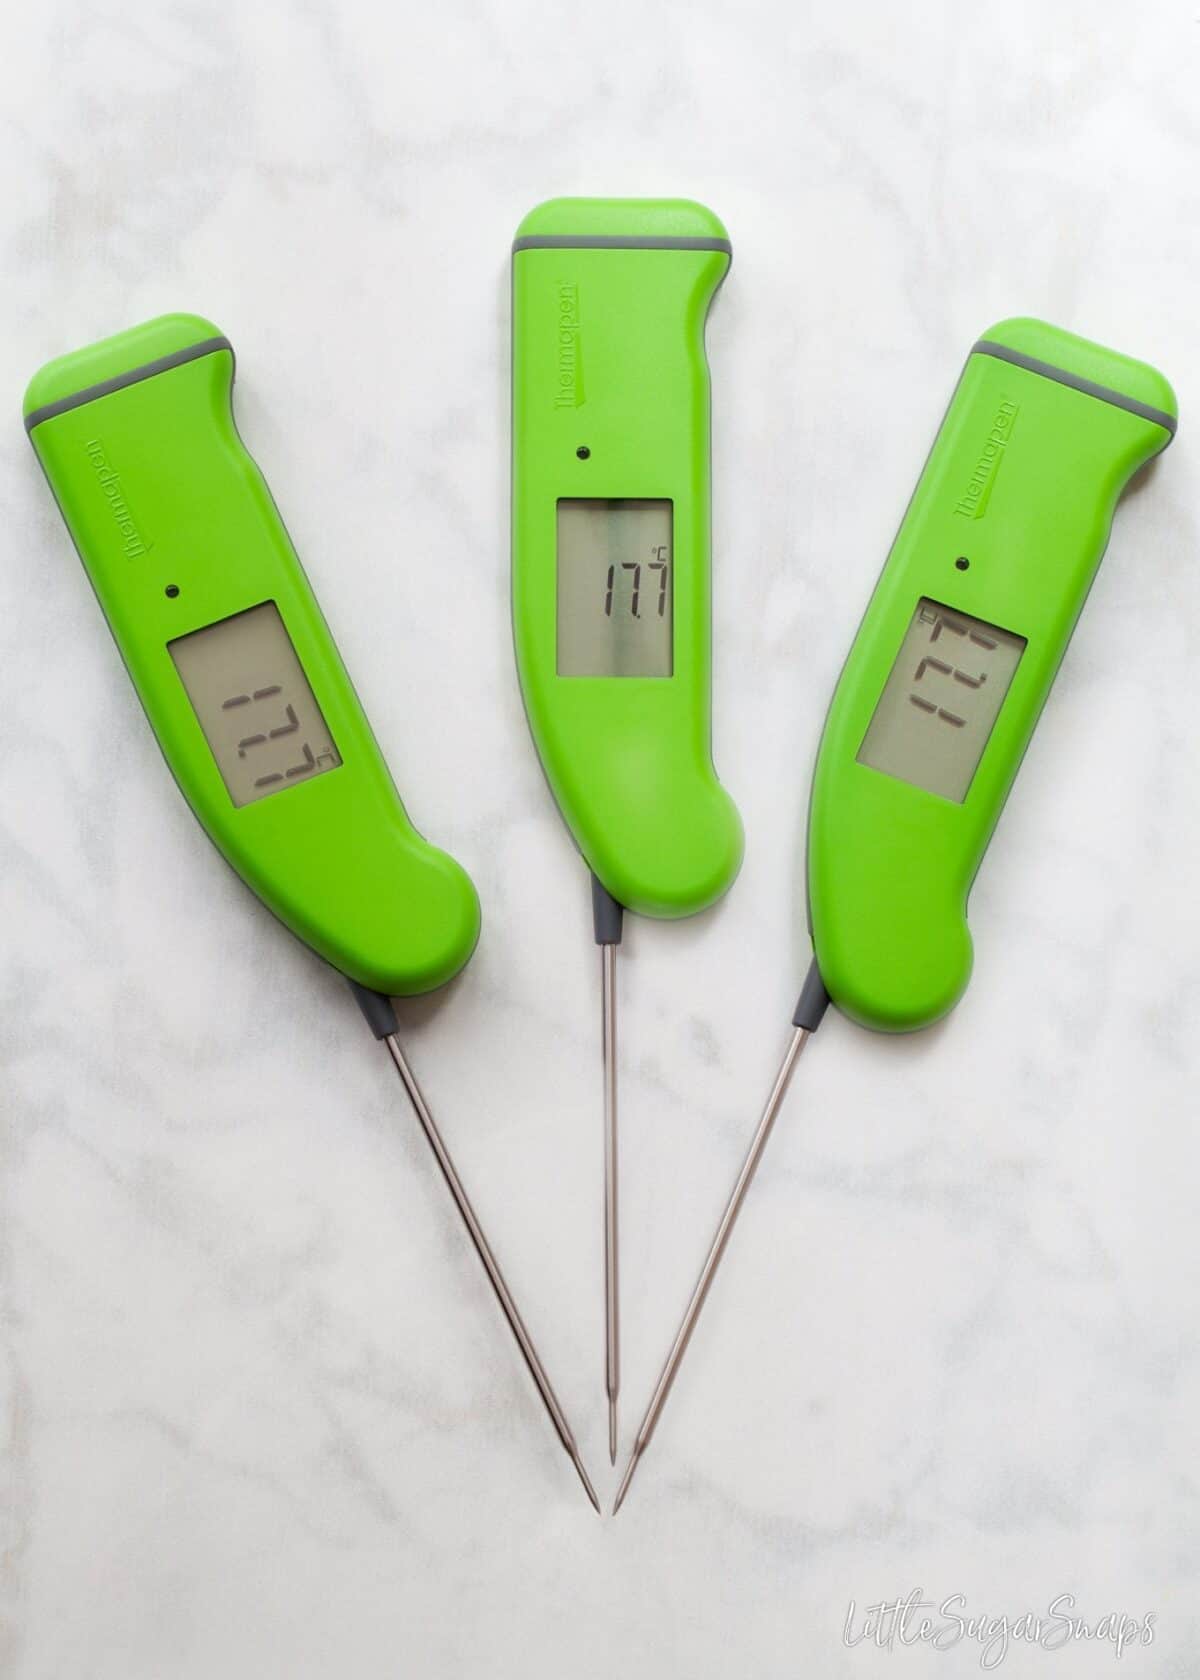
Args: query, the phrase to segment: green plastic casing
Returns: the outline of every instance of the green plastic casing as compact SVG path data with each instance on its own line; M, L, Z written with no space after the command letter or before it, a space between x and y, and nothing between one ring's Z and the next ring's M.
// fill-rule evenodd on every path
M848 1016L873 1029L900 1031L923 1027L950 1011L967 986L973 946L965 917L968 893L1106 547L1115 506L1132 473L1171 441L1177 408L1170 384L1150 367L1034 319L1011 319L992 328L971 352L837 686L821 741L811 797L808 840L809 919L818 971L833 1002ZM855 761L917 603L924 596L1026 638L1027 643L964 800L957 804Z
M703 331L709 305L731 262L728 237L720 221L703 206L684 200L558 199L539 206L519 225L513 253L513 618L517 665L530 727L555 799L586 863L611 897L635 912L662 917L683 917L709 905L729 888L741 863L744 836L736 809L714 774L711 753L710 395ZM668 499L673 503L674 673L668 677L559 677L556 668L556 504L560 498Z
M478 938L480 907L465 871L413 830L262 475L238 438L231 410L234 353L213 324L195 316L169 314L50 363L34 376L25 397L26 427L168 765L198 819L230 865L294 934L350 979L389 996L424 992L448 980L466 962ZM231 799L167 648L172 640L265 601L274 601L340 752L341 766L238 808Z

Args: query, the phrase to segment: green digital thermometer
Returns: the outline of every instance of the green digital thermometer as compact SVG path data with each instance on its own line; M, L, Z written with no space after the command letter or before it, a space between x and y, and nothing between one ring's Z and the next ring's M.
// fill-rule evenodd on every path
M25 424L172 775L211 839L244 881L293 933L354 982L390 996L420 993L444 983L465 964L479 936L479 906L472 884L458 864L417 835L407 816L262 475L238 438L231 407L233 349L209 321L171 314L48 364L33 378L25 399Z
M920 1028L947 1014L966 989L973 959L966 915L968 893L1105 550L1117 500L1137 469L1168 445L1176 426L1176 404L1169 382L1148 366L1034 319L1013 319L991 328L971 352L839 681L824 728L812 787L808 839L808 901L814 960L793 1018L793 1035L741 1173L634 1447L617 1504L651 1435L802 1048L830 1002L863 1026L891 1032Z
M208 836L243 880L294 934L350 980L363 1013L392 1056L561 1437L586 1483L573 1441L398 1043L391 997L426 992L457 974L475 947L481 918L474 888L459 864L424 840L411 825L262 475L240 441L232 415L233 350L211 321L180 314L164 316L49 363L34 376L24 400L25 425L168 766Z
M973 950L966 915L968 893L1105 550L1116 502L1134 472L1169 443L1176 424L1173 390L1155 369L1038 321L1020 318L993 327L973 349L836 689L820 748L812 791L808 844L809 909L815 960L824 988L840 1010L867 1027L893 1031L923 1027L950 1011L969 983Z
M512 600L517 667L529 723L553 796L593 878L596 934L602 953L606 1136L606 1384L609 1396L610 1456L615 1456L618 1349L616 1265L616 1126L614 956L624 908L655 917L683 917L711 905L732 883L743 855L741 820L712 768L711 745L710 394L704 339L707 310L730 265L730 243L721 222L704 206L685 200L557 199L540 205L521 222L512 250L513 487Z

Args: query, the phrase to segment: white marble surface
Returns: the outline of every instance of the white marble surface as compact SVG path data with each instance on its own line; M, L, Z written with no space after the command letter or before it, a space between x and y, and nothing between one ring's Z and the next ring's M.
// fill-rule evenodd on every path
M981 1653L843 1643L847 1610L921 1589L1011 1619L1070 1591L1082 1616L1156 1614L1155 1644L1125 1652L1120 1671L1175 1679L1200 1672L1198 956L1199 414L1200 28L1195 6L1086 3L605 6L40 3L5 13L0 244L5 550L0 569L0 1051L0 1673L15 1680L302 1680L330 1676L760 1679L978 1673ZM830 1018L804 1066L659 1435L619 1519L595 1519L558 1451L392 1078L339 986L221 867L172 787L19 428L20 390L44 358L169 308L209 313L239 347L239 421L278 498L417 822L473 871L486 915L476 960L444 998L404 1010L405 1038L605 1494L596 976L584 878L542 784L514 684L508 615L507 246L522 212L556 192L695 195L727 219L737 256L709 327L715 393L716 757L749 832L744 873L720 910L685 925L631 925L622 966L626 1441L648 1391L780 1051L807 952L800 903L806 781L830 688L969 342L1000 315L1035 312L1160 363L1181 393L1181 438L1119 515L1110 552L973 898L976 979L947 1026L895 1043ZM1112 1649L1012 1647L1004 1674L1091 1677L1112 1669Z

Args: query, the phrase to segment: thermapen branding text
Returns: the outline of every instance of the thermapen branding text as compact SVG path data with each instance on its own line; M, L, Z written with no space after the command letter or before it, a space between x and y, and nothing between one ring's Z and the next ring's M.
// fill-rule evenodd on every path
M152 545L141 533L135 521L124 493L119 475L108 459L100 439L86 441L85 449L101 490L106 499L122 540L122 549L127 558L134 558L146 554Z
M556 381L554 403L555 408L577 408L585 402L579 300L579 289L576 284L560 283L557 288L557 330Z
M973 470L968 488L956 506L955 514L975 520L984 517L994 488L995 482L1014 428L1019 409L1018 405L1007 399L1002 399L981 454Z

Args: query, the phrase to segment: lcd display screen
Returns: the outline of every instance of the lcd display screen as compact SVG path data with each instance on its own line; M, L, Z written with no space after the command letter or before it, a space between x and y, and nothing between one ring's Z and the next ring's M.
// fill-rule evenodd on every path
M670 677L673 672L673 504L668 500L602 500L564 499L557 502L557 673L569 677Z
M172 641L167 646L234 805L241 807L340 766L342 761L276 606L268 601Z
M963 803L1024 650L1025 638L922 597L917 606L858 753L856 761L957 803Z

